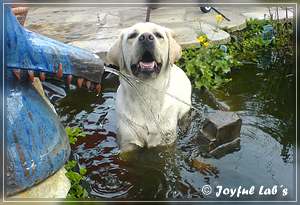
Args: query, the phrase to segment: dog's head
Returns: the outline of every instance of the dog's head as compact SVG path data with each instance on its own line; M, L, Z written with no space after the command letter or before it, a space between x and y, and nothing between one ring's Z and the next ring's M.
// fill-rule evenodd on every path
M143 79L155 78L162 72L164 72L168 69L169 65L174 63L181 55L181 48L174 39L172 31L164 27L151 23L138 23L131 27L124 30L119 38L111 48L107 55L108 62L119 67L120 70L125 69L124 71L137 77Z

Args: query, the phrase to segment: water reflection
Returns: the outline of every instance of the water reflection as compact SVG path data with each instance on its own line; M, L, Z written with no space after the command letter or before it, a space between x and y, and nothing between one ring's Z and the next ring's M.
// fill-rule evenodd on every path
M284 198L278 195L274 197L260 197L264 199L275 200L275 199L292 200L295 195L294 185L295 174L293 165L295 146L295 108L293 86L294 81L290 81L290 77L280 78L281 73L269 72L260 75L255 68L246 67L233 75L233 81L217 92L217 97L227 103L243 120L241 135L240 150L226 155L220 159L208 158L197 134L204 118L198 113L194 115L192 124L187 134L179 134L176 144L172 146L140 150L133 153L128 160L120 159L118 145L116 139L115 115L116 116L114 104L117 85L116 81L110 80L104 83L104 90L101 97L97 97L94 92L88 92L83 89L69 91L66 97L55 104L62 120L65 125L82 127L88 133L87 137L80 139L72 148L72 157L88 170L85 184L92 198L136 200L193 199L204 200L216 199L215 195L205 196L200 192L203 185L209 184L213 187L219 185L231 187L246 186L272 186L276 184L287 186L290 194ZM204 175L191 166L191 161L196 158L214 165L220 170L218 174ZM211 112L211 108L203 105L198 95L193 93L192 105L206 113ZM247 199L254 200L259 200L259 196ZM229 199L221 197L217 200Z

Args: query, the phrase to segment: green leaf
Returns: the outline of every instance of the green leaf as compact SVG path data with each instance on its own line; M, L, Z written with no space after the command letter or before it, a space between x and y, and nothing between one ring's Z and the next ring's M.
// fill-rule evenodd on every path
M71 187L68 193L67 198L68 199L76 199L81 198L79 199L89 198L88 193L85 188L81 186L82 182L82 181L85 177L84 176L87 172L86 168L82 167L79 168L79 173L75 171L74 170L74 169L77 164L78 163L74 160L71 160L66 163L65 167L67 171L67 172L65 175L67 176L71 183Z
M77 162L78 161L72 160L68 161L65 165L66 166L64 166L67 171L71 170L76 166Z
M65 129L66 133L69 138L69 143L71 144L75 144L79 136L80 137L84 137L87 135L78 127L73 128L67 127Z
M79 174L79 173L72 171L67 172L65 175L69 178L67 179L71 180L71 182L75 183L79 183L80 181L80 180L84 177Z
M79 171L81 175L85 175L87 171L87 169L82 167L81 167Z

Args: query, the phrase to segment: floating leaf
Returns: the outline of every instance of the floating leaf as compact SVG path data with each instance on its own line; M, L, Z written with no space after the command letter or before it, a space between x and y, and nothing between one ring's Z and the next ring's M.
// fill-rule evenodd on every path
M217 168L211 165L200 161L196 159L193 159L192 162L192 166L198 170L198 171L204 175L217 175L219 172Z

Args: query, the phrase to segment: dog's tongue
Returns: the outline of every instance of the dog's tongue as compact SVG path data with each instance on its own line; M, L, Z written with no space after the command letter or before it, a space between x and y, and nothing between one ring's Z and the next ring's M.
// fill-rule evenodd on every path
M155 65L155 61L149 62L144 62L140 61L139 64L142 69L154 69Z

